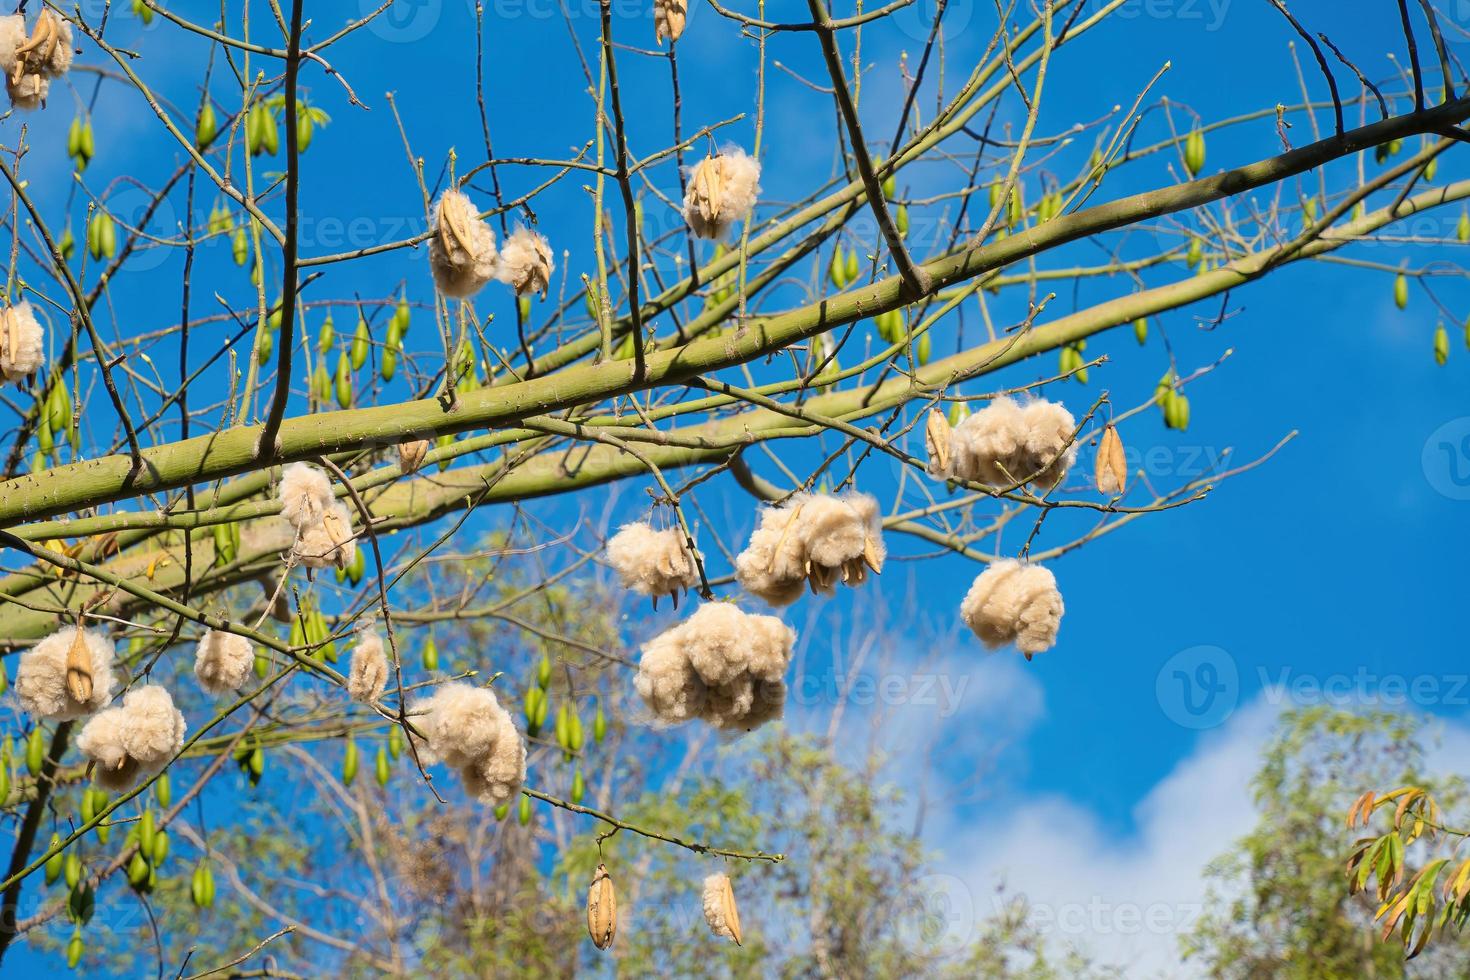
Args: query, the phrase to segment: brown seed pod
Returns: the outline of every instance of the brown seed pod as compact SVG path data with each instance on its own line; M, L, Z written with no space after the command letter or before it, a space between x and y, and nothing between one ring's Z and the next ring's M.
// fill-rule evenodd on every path
M656 40L660 46L666 37L676 42L683 33L687 17L687 0L654 0L654 8Z
M617 910L615 889L605 866L599 863L589 889L587 904L587 921L589 934L595 946L600 950L605 950L613 943L617 928Z
M408 475L417 471L422 464L429 447L428 440L420 439L402 443L398 446L399 456L399 466L401 474Z
M1109 424L1105 429L1098 448L1095 464L1095 480L1099 491L1108 495L1117 495L1122 493L1126 486L1127 478L1127 467L1120 436L1113 425Z
M66 684L68 693L75 702L84 703L90 701L93 693L93 681L91 667L91 657L84 633L80 627L75 632L68 650L66 666Z
M738 911L730 880L725 874L707 876L704 883L703 906L706 919L713 933L730 939L738 945L742 945L742 935Z
M926 448L929 459L928 471L933 475L945 474L949 471L951 459L952 443L954 436L953 430L943 413L936 409L931 409L927 418L925 432Z

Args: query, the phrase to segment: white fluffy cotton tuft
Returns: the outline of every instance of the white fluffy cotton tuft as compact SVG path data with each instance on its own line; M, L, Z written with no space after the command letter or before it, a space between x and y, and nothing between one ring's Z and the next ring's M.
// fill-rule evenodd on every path
M656 35L656 41L661 47L665 37L677 42L684 30L687 18L687 0L654 0L654 11Z
M454 189L448 189L442 194L436 207L434 228L429 251L431 270L436 284L444 295L456 298L467 298L476 294L496 275L498 259L494 232L488 224L480 219L478 211L466 194Z
M254 648L246 637L223 631L209 630L201 638L197 648L194 670L201 687L212 696L237 691L246 684L254 663Z
M1075 423L1071 414L1060 404L1037 399L1023 405L1007 397L999 397L946 433L947 460L930 445L929 473L939 478L972 481L994 487L1007 487L1026 481L1048 488L1059 485L1076 460Z
M350 699L362 703L376 702L383 694L388 680L389 666L382 637L376 632L365 632L360 637L352 653L347 681L347 687Z
M4 71L7 89L14 107L28 110L41 106L49 92L49 80L66 74L74 60L73 33L71 24L48 9L43 9L38 16L28 38L23 16L18 14L0 19L0 68Z
M525 779L525 744L510 715L489 689L473 687L463 681L442 685L431 697L413 705L413 723L427 743L419 755L426 765L437 760L460 770L468 793L487 805L499 805L515 797Z
M1050 649L1055 644L1064 610L1063 600L1051 571L1041 566L1012 560L1005 560L991 564L976 579L961 604L961 615L964 621L988 648L993 649L1013 644L1029 659L1033 655Z
M683 208L683 217L697 237L718 240L724 239L733 223L749 218L760 193L760 163L737 146L726 146L718 156L705 158L691 168Z
M880 572L887 553L882 538L881 512L875 497L853 491L839 496L827 494L796 494L778 507L766 508L745 550L736 557L736 574L741 586L774 606L788 605L798 599L808 584L814 593L831 595L839 582L855 587L865 583L869 571Z
M344 567L353 561L356 551L356 543L352 529L351 513L344 502L336 500L329 477L321 470L302 463L294 463L283 470L280 487L281 513L296 530L295 555L300 562L310 568L319 569L331 566Z
M0 310L0 378L6 381L18 381L32 374L40 368L44 361L44 333L31 305L27 300Z
M677 596L680 591L693 588L699 580L695 557L691 554L679 529L674 527L658 530L641 521L626 524L607 543L607 557L624 587L655 599L667 595Z
M796 633L774 616L749 614L728 603L704 603L689 618L644 644L634 686L657 721L674 725L697 717L723 729L750 731L783 714L786 691L784 675L790 661Z
M554 268L552 253L547 239L539 233L519 225L506 240L500 252L499 265L495 274L498 280L511 286L518 296L530 293L540 293L544 297L549 286L549 280Z
M705 877L702 894L702 907L708 925L715 935L730 939L738 945L742 944L741 928L730 879L725 874L715 874Z
M110 792L123 792L131 788L140 778L158 772L182 748L186 727L183 716L175 707L167 690L159 685L144 685L124 693L121 705L108 708L90 719L78 737L77 746L82 755L96 763L93 776Z
M97 712L109 702L116 682L112 670L115 654L114 644L100 632L82 629L79 635L77 627L63 627L20 655L15 686L22 708L36 718L51 720L75 720ZM80 691L88 696L79 698L75 695ZM86 683L78 685L84 673Z

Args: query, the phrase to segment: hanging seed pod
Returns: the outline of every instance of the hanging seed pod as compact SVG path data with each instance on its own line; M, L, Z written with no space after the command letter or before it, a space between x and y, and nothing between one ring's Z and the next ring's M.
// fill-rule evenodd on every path
M341 775L343 786L350 787L357 773L359 765L358 750L354 740L350 737L345 741Z
M380 362L380 376L385 383L392 380L396 373L397 359L398 355L396 347L388 344L383 350Z
M116 253L116 229L112 218L105 210L97 209L89 221L88 232L88 247L93 260L111 259Z
M298 108L297 125L298 152L304 153L311 143L314 132L314 123L311 111L303 104Z
M253 669L257 677L264 680L268 675L270 667L270 662L267 656L262 653L257 652L254 659Z
M439 670L439 656L436 643L431 633L426 639L422 653L422 662L424 670L431 672Z
M607 729L607 722L601 701L599 700L594 716L592 729L593 733L594 742L598 744L602 743L606 735Z
M928 364L931 354L931 332L925 331L918 339L915 345L915 354L920 367Z
M1409 299L1409 292L1407 278L1405 274L1401 272L1395 276L1393 291L1393 296L1395 304L1400 310L1406 309Z
M84 878L69 892L67 900L67 912L69 916L79 927L89 923L95 910L95 892L91 882Z
M356 548L352 559L347 567L348 576L354 586L360 583L365 573L365 548Z
M150 807L145 808L136 826L138 841L141 851L151 855L156 831L156 821L153 811Z
M909 232L910 226L908 208L904 205L900 204L896 209L895 214L895 226L898 233L901 238L906 238Z
M929 461L928 469L931 474L949 472L953 452L954 434L951 422L937 409L931 409L926 418L925 439L927 456Z
M273 352L274 340L274 335L268 330L257 335L256 358L258 365L263 366L269 363Z
M266 154L275 156L279 149L279 131L275 113L260 102L260 119L259 142L254 155Z
M0 695L2 695L7 691L9 686L7 669L3 660L0 660ZM0 761L0 766L8 766L9 759L8 750L2 763ZM1 793L0 797L4 797Z
M44 876L45 884L49 886L61 877L64 866L64 855L58 851L48 858L44 866ZM54 851L60 846L61 842L58 834L54 832L47 847L48 851Z
M1019 181L1012 185L1008 208L1008 225L1013 228L1023 223L1025 214L1025 209L1022 188Z
M155 870L163 864L169 852L170 840L166 831L161 829L156 832L150 852L150 866Z
M445 434L436 438L435 443L436 448L442 450L453 446L456 438L451 434ZM451 463L451 459L446 456L438 461L436 465L439 472L443 472L448 469Z
M403 737L402 732L399 726L393 725L389 729L387 741L387 748L390 758L394 760L398 759L401 753L403 745Z
M391 771L386 751L381 745L377 751L375 758L375 777L379 787L387 787L391 777Z
M45 747L42 730L38 724L28 736L26 747L26 762L27 770L31 776L39 776L43 767L45 755Z
M218 132L218 120L212 104L206 99L201 106L196 122L196 144L199 150L204 151L214 142Z
M249 240L243 227L236 227L231 243L233 260L237 266L245 266L249 256Z
M703 907L706 920L715 935L728 938L735 942L737 946L742 945L742 934L738 910L729 878L723 874L716 874L705 878L703 896Z
M339 406L344 409L351 408L353 395L352 387L351 366L348 353L344 351L339 356L334 382L336 399Z
M75 251L75 239L70 224L68 223L59 242L58 241L57 247L63 261L69 261Z
M529 797L522 795L518 805L518 822L523 826L527 825L531 822L532 812L531 802Z
M495 816L498 821L503 821L509 813L509 802L505 803L502 803L496 806L493 811Z
M1436 362L1442 366L1446 363L1449 355L1450 345L1447 330L1441 322L1437 327L1434 336L1433 349Z
M1186 138L1184 158L1184 164L1191 178L1197 176L1204 167L1206 156L1206 148L1204 134L1196 127Z
M585 781L580 768L574 770L570 793L571 802L575 804L580 804L585 794Z
M544 690L548 687L551 679L552 671L552 664L548 654L544 652L538 664L536 678L537 684Z
M324 405L333 398L333 379L326 369L323 358L317 365L313 375L312 384L313 393L317 402Z
M1136 341L1141 346L1145 344L1148 336L1148 321L1146 317L1138 317L1133 324L1133 328Z
M1430 159L1423 169L1423 179L1427 182L1433 182L1437 174L1438 162L1438 156Z
M1470 242L1470 214L1463 209L1457 225L1456 235L1459 242Z
M411 320L411 311L405 295L400 297L390 320L389 330L400 339L406 335L409 329Z
M1190 268L1197 269L1203 260L1203 248L1201 240L1196 236L1191 236L1187 249L1186 256L1186 263Z
M195 907L202 909L210 907L211 902L205 888L205 877L208 873L208 865L201 861L195 868L191 878L190 892L192 901Z
M858 281L860 274L860 268L859 257L856 249L847 251L846 262L844 271L847 282L852 283Z
M78 966L85 952L85 947L79 925L74 931L66 946L65 954L68 967L74 969Z
M47 395L46 404L49 415L53 425L57 431L70 429L74 419L72 403L64 375L58 374Z
M317 340L317 352L322 355L329 353L335 340L335 331L332 315L328 312L319 329Z
M69 890L75 888L80 881L83 870L81 860L74 851L66 851L63 870L63 878Z
M617 910L615 890L605 865L598 864L588 893L587 906L587 922L589 934L595 946L600 950L608 949L615 937L617 926Z
M168 773L164 772L156 780L153 787L155 798L161 808L167 809L171 803L171 782Z
M350 348L351 367L355 371L361 369L367 360L371 343L371 336L365 319L360 316L357 325Z
M526 691L523 700L523 713L527 723L527 736L533 738L538 735L547 710L545 691L536 685L531 685Z
M835 288L840 290L844 288L847 282L846 271L846 264L841 244L839 243L835 246L829 268L829 278Z
M149 880L151 869L146 859L141 852L135 851L131 858L127 867L127 875L129 883L136 889L141 890Z
M688 0L654 0L654 8L656 43L661 47L665 37L676 43L684 31L687 18L687 10Z
M1127 475L1127 467L1122 443L1115 427L1110 423L1105 429L1098 448L1095 467L1095 481L1100 492L1111 496L1121 494L1126 487Z

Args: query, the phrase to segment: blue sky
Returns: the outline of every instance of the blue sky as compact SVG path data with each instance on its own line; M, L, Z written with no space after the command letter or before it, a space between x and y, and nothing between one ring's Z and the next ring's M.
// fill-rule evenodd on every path
M1406 313L1393 308L1389 275L1324 264L1298 265L1231 296L1232 318L1214 330L1200 330L1190 309L1161 318L1185 370L1234 354L1189 391L1194 413L1188 433L1168 433L1152 412L1125 427L1123 438L1162 488L1194 477L1200 465L1233 447L1236 464L1260 455L1293 429L1300 435L1264 467L1222 484L1206 501L1140 520L1054 564L1068 607L1058 648L1026 664L957 634L913 654L967 685L963 710L944 721L938 774L960 779L985 755L970 744L975 732L1008 743L980 798L937 818L929 838L951 871L966 862L965 822L1027 805L1110 841L1120 866L1146 870L1161 853L1155 815L1185 813L1189 786L1244 786L1259 739L1282 700L1269 686L1350 677L1352 690L1379 687L1382 676L1429 679L1434 693L1412 706L1463 723L1470 690L1461 690L1463 555L1470 505L1447 469L1453 460L1470 472L1465 374L1470 358L1456 317L1448 366L1430 358L1436 311L1417 288ZM403 17L328 54L372 112L351 109L335 83L309 71L309 97L335 117L306 155L307 255L340 250L339 231L380 241L419 229L422 207L384 92L393 91L409 139L433 183L451 146L459 148L461 172L482 159L473 84L475 51L468 0L423 0ZM1300 101L1286 25L1266 4L1227 0L1139 0L1121 17L1064 48L1051 69L1040 134L1126 106L1165 60L1173 65L1153 91L1210 119ZM592 108L568 33L551 0L497 0L491 7L485 60L490 124L498 155L562 158L591 136ZM732 25L696 1L680 53L685 131L745 113L723 136L749 147L753 135L755 51ZM765 201L794 200L834 174L830 101L771 68L765 139ZM1317 1L1292 5L1312 31L1323 30L1373 78L1396 91L1387 50L1400 51L1396 6L1387 0L1342 5ZM156 125L137 94L109 86L97 106L99 158L86 178L160 173L175 157L157 149ZM1142 402L1166 364L1156 333L1141 352L1126 329L1094 340L1087 352L1115 355L1087 386L1049 389L1080 414L1104 386L1122 407ZM911 594L929 623L949 623L977 568L954 558L893 565L880 584L890 607ZM587 174L572 174L535 205L538 218L572 277L593 271ZM618 64L636 152L661 149L670 139L666 62L622 53ZM864 35L864 119L873 134L891 135L899 98L895 65L902 50L916 58L923 41L891 31ZM112 293L125 333L160 327L177 317L177 258L119 278ZM402 251L328 273L320 295L385 296L407 282L411 299L431 297L422 253ZM143 51L142 72L175 100L192 100L198 61L166 58L163 29L119 21L114 41ZM30 120L37 157L30 175L42 200L60 208L66 195L60 137L71 117L66 99L54 96L52 109ZM948 23L971 25L948 38L950 88L982 51L995 17L989 2L951 2ZM1269 117L1210 138L1208 169L1250 162L1280 148ZM1201 719L1181 713L1173 688L1176 667L1195 678L1199 657L1239 679ZM241 303L249 287L222 245L202 256L195 310L208 309L213 288ZM825 80L812 37L787 33L771 42L769 55L810 80ZM710 513L730 515L729 544L752 520L751 504L725 481L705 492ZM652 25L642 5L615 2L614 36L636 47L652 46ZM848 611L843 602L815 610L806 602L790 618L811 623L810 666L830 672L821 624ZM1456 258L1450 250L1381 245L1358 256L1390 265ZM1225 847L1250 814L1235 810L1198 837L1198 864ZM1157 156L1103 190L1100 198L1172 180ZM595 52L596 4L572 0L573 28L590 58ZM1009 368L988 387L1028 382L1052 371L1052 359ZM955 174L930 168L914 177L913 196L934 192ZM505 170L507 193L521 194L548 172ZM1451 311L1468 298L1452 277L1433 285ZM1443 157L1439 181L1461 177L1464 150ZM804 4L771 3L769 16L804 19ZM984 859L964 870L973 884L1000 864ZM1450 236L1460 209L1445 208L1436 234ZM316 5L318 37L341 16ZM1326 95L1309 58L1304 68L1314 99ZM510 300L497 293L487 307L513 321ZM1083 297L1103 298L1126 284L1088 285ZM665 194L678 192L669 167L655 178ZM1099 260L1085 243L1068 251L1069 260ZM1304 117L1295 117L1294 144L1311 140ZM1071 289L1059 289L1053 312L1070 310ZM1162 133L1157 113L1143 124L1149 142ZM1001 319L1020 310L1003 296ZM1015 104L1001 118L1020 125Z

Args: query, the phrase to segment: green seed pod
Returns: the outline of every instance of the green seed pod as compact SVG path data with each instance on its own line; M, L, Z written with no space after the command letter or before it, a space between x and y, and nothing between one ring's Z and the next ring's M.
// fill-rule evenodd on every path
M509 812L509 803L503 803L498 805L494 809L494 814L497 820L504 820Z
M439 655L434 637L431 633L425 640L422 653L422 663L425 670L431 672L439 670Z
M153 811L150 807L144 809L140 819L136 826L140 848L146 854L151 854L156 832L156 822Z
M528 320L531 315L531 304L529 296L521 296L517 298L517 310L519 318L523 321Z
M1395 277L1393 289L1393 294L1395 305L1401 310L1406 309L1409 299L1409 291L1407 278L1404 273L1400 272Z
M552 664L547 653L543 652L542 656L538 664L536 678L537 684L544 690L548 687L552 674Z
M1182 395L1176 395L1177 410L1176 419L1176 428L1182 432L1187 430L1190 420L1190 404L1188 398Z
M1402 149L1402 139L1392 139L1387 145L1387 151L1389 156L1394 156L1399 154Z
M1457 225L1456 235L1459 242L1470 242L1470 214L1463 209Z
M298 152L304 153L311 143L314 131L314 123L310 111L303 105L298 108L297 123L297 132Z
M930 359L931 353L931 331L925 331L917 340L915 346L915 352L917 360L920 366L927 365Z
M245 266L249 256L249 240L243 227L237 227L232 240L232 256L236 266Z
M353 393L352 389L351 366L348 353L344 351L339 356L335 377L335 393L337 402L341 408L346 409L351 408Z
M348 573L353 585L357 585L361 580L365 573L365 548L357 548L354 553L354 557L348 568Z
M68 223L59 242L58 241L57 247L63 261L69 261L75 251L75 239L70 224Z
M0 660L0 695L3 695L8 689L8 671L3 660ZM0 767L8 767L8 752L3 762L0 762ZM0 800L3 800L3 793L0 793Z
M832 258L829 267L829 278L835 288L840 290L844 288L847 282L846 267L842 246L839 242L834 247Z
M624 337L616 351L614 356L615 360L625 360L632 359L635 353L633 335L630 331Z
M321 358L317 365L313 377L312 385L315 398L318 403L324 404L332 400L333 390L333 381L331 376L327 371L324 364L325 358Z
M1197 127L1186 137L1184 160L1185 166L1191 178L1197 176L1204 167L1206 156L1206 148L1204 135Z
M358 750L354 740L349 737L345 742L341 774L341 778L344 786L350 787L357 773L359 765L359 759Z
M400 726L394 725L389 728L387 743L387 747L390 757L394 760L398 759L401 753L403 745L403 736Z
M409 329L411 318L411 311L405 296L401 296L390 319L390 328L400 338L406 335Z
M265 762L265 758L262 748L257 745L252 748L247 759L247 766L251 779L252 785L256 785L263 774Z
M375 761L375 776L379 787L386 787L391 777L391 771L387 754L384 748L380 746L377 751Z
M882 191L885 199L892 200L896 192L896 177L893 173L889 173L882 181Z
M153 785L154 796L160 807L167 809L171 803L171 782L168 772L163 772L158 778Z
M151 869L146 859L141 852L135 852L130 859L127 869L127 876L130 883L135 889L141 889L147 882L151 873Z
M233 537L230 533L228 526L224 524L216 524L211 529L217 564L230 564L235 558Z
M151 7L150 7L141 0L132 0L132 11L135 15L139 16L145 26L151 24L154 13Z
M45 884L49 886L61 877L64 867L64 855L58 851L46 860L44 867L44 876ZM47 847L48 851L54 850L60 846L61 842L58 834L54 832Z
M1438 156L1430 159L1424 168L1423 177L1426 182L1433 182L1437 174L1438 162Z
M65 856L63 871L63 877L68 889L74 889L81 880L83 869L81 861L74 851L68 851Z
M317 341L317 352L323 355L327 354L332 348L335 338L335 330L332 315L328 312L319 329Z
M567 703L563 702L559 706L555 717L554 730L555 740L565 751L568 747L569 713Z
M951 428L957 427L962 422L972 414L968 403L956 401L952 403L949 409L947 418Z
M540 726L538 719L540 713L544 711L546 698L544 691L538 685L531 685L526 691L523 700L523 713L527 722L527 735L533 738L539 734Z
M585 792L585 781L580 768L574 770L571 786L570 798L572 803L579 804L583 799Z
M437 437L435 441L436 449L443 450L453 446L456 438L451 434L446 434ZM447 456L437 460L437 471L442 472L448 469L451 463L451 459Z
M1186 257L1186 263L1191 268L1198 268L1203 260L1203 249L1201 240L1196 236L1191 236L1187 250Z
M218 122L216 114L211 103L207 98L201 106L196 122L196 146L202 151L208 148L216 138L218 131Z
M1009 203L1008 214L1008 225L1014 227L1024 223L1025 209L1021 184L1018 182L1012 185Z
M274 336L269 330L259 333L256 351L257 365L264 366L269 363L273 352Z
M906 205L899 205L896 210L895 215L895 226L900 237L907 237L910 227L908 210Z
M67 913L71 920L79 926L89 923L95 910L95 893L93 885L83 878L68 894L67 903Z
M169 837L167 831L159 829L155 834L151 851L150 865L155 869L163 864L169 852Z
M1136 340L1139 345L1145 345L1148 334L1148 321L1146 317L1138 317L1133 324L1134 333Z
M595 322L599 319L597 303L590 290L584 293L584 305L589 319Z
M69 157L76 158L82 156L82 122L80 116L73 118L68 129L67 144L67 153Z
M520 824L524 826L529 824L532 816L531 802L529 797L522 795L519 802L518 809L518 819Z
M846 258L845 271L845 276L848 283L852 283L858 280L860 273L860 268L859 257L856 249L848 251Z
M584 742L584 732L579 713L573 709L568 712L567 735L567 748L574 752L580 751Z
M47 395L47 404L53 426L59 431L70 429L73 421L73 408L71 399L64 375L58 374Z
M1002 182L995 182L988 185L987 189L988 199L988 204L991 210L995 209L1002 199Z
M367 360L371 343L371 337L365 318L359 317L357 325L350 348L351 360L351 366L354 371L361 369Z
M38 724L27 737L26 752L26 765L30 776L39 776L43 767L45 755L44 733Z
M1446 363L1449 355L1450 345L1447 330L1441 322L1437 327L1434 336L1434 356L1437 363L1442 366Z
M44 415L40 418L36 433L38 449L43 454L50 455L54 449L54 440L49 418Z
M594 716L592 729L594 741L597 745L602 743L606 735L607 729L607 723L602 703L599 699Z
M198 908L208 908L212 903L212 896L208 893L206 885L207 877L210 873L207 865L202 862L196 866L191 879L190 889L192 902Z
M83 956L85 949L79 926L73 933L66 946L65 954L68 967L75 970Z
M384 382L391 381L396 373L397 360L398 354L395 346L389 345L383 350L380 362L380 376Z
M265 679L269 673L270 667L270 661L264 654L257 652L254 658L253 669L258 678Z

